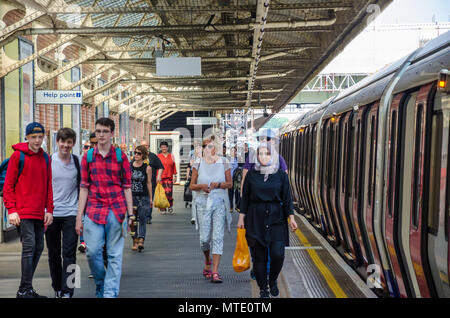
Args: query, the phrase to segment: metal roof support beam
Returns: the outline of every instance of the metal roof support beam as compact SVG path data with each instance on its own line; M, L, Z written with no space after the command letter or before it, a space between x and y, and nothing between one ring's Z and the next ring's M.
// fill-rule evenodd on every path
M168 78L160 77L140 79L134 79L122 80L121 83L159 83L183 81L245 81L249 79L244 76L237 76L235 77L178 77ZM287 71L289 72L270 74L256 76L256 79L266 79L273 78L284 77L293 72L294 71Z
M142 99L137 101L132 104L128 105L125 109L121 110L118 111L119 115L120 114L129 110L132 109L134 110L138 105L147 101L150 99L154 99L155 97L151 95L147 96ZM135 113L136 112L133 112L133 116ZM131 116L131 111L130 114Z
M140 94L146 90L148 90L148 87L145 87L138 90L137 91L116 103L111 105L110 108L111 109L116 109L123 103L135 97Z
M124 73L115 79L96 89L85 95L84 98L90 98L95 96L96 95L101 93L119 83L124 77L129 76L129 74L128 73Z
M164 90L156 91L150 94L160 95L164 96L165 95L171 95L176 94L179 96L188 95L186 96L191 96L194 94L218 95L224 95L228 94L228 95L232 94L233 95L246 94L250 91L246 90L233 90L229 89L231 90L214 91L214 90L208 91L210 90L201 90L203 91L195 90ZM282 89L267 89L265 90L255 90L252 92L257 93L266 94L275 93L279 93L283 91Z
M161 121L169 117L178 112L178 111L173 110L171 111L167 114L161 117L160 120Z
M93 14L104 14L137 13L176 13L192 11L195 12L219 12L254 11L254 5L240 5L218 6L182 6L178 5L164 6L136 6L136 4L131 6L113 7L102 7L96 6L75 8L72 6L50 8L47 12L58 14L80 14L84 14L88 13ZM281 4L274 4L271 10L327 10L332 9L337 11L348 10L352 9L353 7L341 1L331 1L327 3L323 2L319 3L303 3ZM147 1L143 1L142 3L147 3Z
M205 51L207 52L212 51L235 50L251 50L253 47L246 45L236 45L227 47L223 46L217 47L218 46L200 47L191 48L187 47L177 48L175 47L165 48L165 52L201 52ZM123 46L112 47L114 46L103 47L103 52L151 52L154 51L146 46L143 47ZM305 49L310 48L320 48L320 45L311 43L309 44L294 44L272 45L266 45L262 48L267 50L274 49L280 50L281 49L292 49L301 48Z
M8 43L2 43L7 37L8 36L9 37L13 36L15 38L13 34L9 34L11 33L33 21L38 19L43 16L47 14L46 13L41 11L36 11L24 17L15 23L14 23L0 31L0 39L2 40L0 47Z
M155 65L157 59L153 58L127 58L123 59L111 58L109 59L91 59L85 62L88 64L107 64L111 63L126 64L151 64ZM246 57L205 57L201 58L202 62L250 62L252 58Z
M201 33L232 33L240 31L247 32L255 31L261 27L259 23L252 23L244 24L219 24L206 28L203 24L193 25L176 25L154 26L98 27L63 28L34 28L21 30L24 35L47 34L72 34L85 35L102 36L127 35L131 34L136 35L147 35L164 33L166 34L175 33L180 35L184 34ZM330 26L334 24L336 20L336 16L333 10L329 17L304 21L287 21L268 23L264 24L264 30L273 29L276 31L279 29L285 29L289 30L308 27L317 27ZM262 0L267 3L269 0Z
M246 105L247 107L251 106L252 92L256 78L257 66L259 62L260 54L262 46L263 37L267 20L267 16L269 8L270 0L258 0L257 4L256 13L256 21L257 25L254 29L253 36L253 42L250 67L247 87L249 91L247 95Z
M62 67L54 71L49 74L38 79L36 79L35 85L36 87L41 85L51 79L63 73L80 64L99 53L100 52L96 50L92 50L84 55L78 59L69 63Z
M31 55L26 58L15 63L3 69L0 73L0 77L2 77L17 69L30 62L34 60L52 50L59 47L65 43L69 42L71 40L77 36L75 35L67 35L56 42L37 52Z
M94 78L102 73L111 69L115 66L112 65L108 65L98 69L98 70L85 77L80 80L69 85L63 88L63 90L71 90L78 86L79 86L88 81Z
M131 86L126 86L121 89L114 92L106 96L101 97L98 99L94 99L94 101L93 106L95 107L101 104L106 101L110 100L110 99L115 97L122 93L122 92L127 91L133 87ZM103 88L103 85L102 87L99 88ZM90 97L92 97L91 95Z

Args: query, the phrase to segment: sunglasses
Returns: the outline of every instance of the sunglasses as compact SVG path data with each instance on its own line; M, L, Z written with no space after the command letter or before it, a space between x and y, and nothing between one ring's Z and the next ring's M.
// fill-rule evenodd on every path
M212 145L204 145L201 147L211 149L215 147Z
M89 149L91 147L87 145L86 145L82 148L85 149Z
M137 155L142 155L142 153L140 152L135 151L134 154Z

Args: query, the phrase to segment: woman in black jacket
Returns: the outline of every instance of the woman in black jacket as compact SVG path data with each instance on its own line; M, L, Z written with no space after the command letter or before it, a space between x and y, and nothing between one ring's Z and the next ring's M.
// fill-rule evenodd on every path
M246 228L246 239L251 250L254 272L260 291L261 298L269 298L269 284L271 296L278 296L277 278L283 266L285 246L289 246L288 221L289 217L289 226L293 232L298 228L294 218L290 187L287 174L279 168L278 159L278 154L275 150L273 144L261 143L256 151L255 168L248 172L244 182L241 201L241 207L238 228ZM269 281L267 281L267 265L269 252L270 254L270 266Z

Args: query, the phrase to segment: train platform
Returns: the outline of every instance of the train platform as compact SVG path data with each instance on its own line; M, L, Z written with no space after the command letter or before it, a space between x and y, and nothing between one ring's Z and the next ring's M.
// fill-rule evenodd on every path
M131 238L127 236L123 257L123 265L119 298L259 298L259 292L256 282L250 278L250 271L239 273L233 272L232 261L236 239L236 227L238 215L234 211L231 233L226 232L224 240L224 252L219 269L224 281L222 284L212 284L202 276L203 258L199 243L198 233L190 222L190 209L185 207L182 198L183 186L174 186L174 215L162 215L157 211L153 211L153 223L147 226L147 237L144 251L140 253L131 250ZM290 246L286 248L286 256L284 266L279 279L280 298L372 298L376 297L362 280L312 227L302 216L297 216L298 230L294 233L290 232ZM15 297L20 280L20 266L21 246L19 240L14 240L0 245L0 298L10 298ZM47 257L47 249L45 248L34 277L33 286L39 294L53 297ZM75 290L74 298L93 298L95 289L94 281L88 277L90 273L85 254L77 253L77 263L81 269L81 286Z

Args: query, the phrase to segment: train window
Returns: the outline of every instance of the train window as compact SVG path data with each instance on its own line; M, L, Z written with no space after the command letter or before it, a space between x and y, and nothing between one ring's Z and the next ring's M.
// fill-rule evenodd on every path
M420 160L422 152L422 134L423 110L423 104L419 104L417 108L416 119L415 136L414 159L414 169L413 204L412 223L413 227L417 230L419 225L419 218L420 208L422 201L419 197L421 197L419 192L421 187L421 171Z
M322 160L321 165L322 167L320 173L321 180L322 186L327 185L328 176L329 172L327 168L328 154L328 142L329 128L327 124L326 123L323 127L327 129L323 129L322 140L322 156L321 154Z
M448 173L450 170L450 159L448 155L450 152L450 140L449 138L449 143L447 149L447 159L446 180L446 190L445 203L445 207L444 216L445 214L444 227L445 237L448 243L449 235L449 229L450 223L449 225L450 219L449 221L450 209L450 174Z
M442 112L433 115L432 128L432 136L433 136L431 148L430 176L429 203L428 224L429 232L434 235L438 235L440 204L440 184L441 170L442 148L442 140L443 118Z
M397 112L395 109L392 113L391 120L390 142L390 146L389 148L390 152L389 157L389 176L388 183L389 181L388 192L388 215L391 219L392 218L393 200L393 194L394 192L393 187L395 175L394 174L394 159L395 149L394 149L396 141L396 132L397 116Z
M355 137L355 126L351 124L350 131L350 136L348 140L349 144L349 148L350 148L347 154L347 163L348 161L347 167L348 171L347 178L346 191L348 195L348 197L351 197L353 188L354 168L354 162L355 150L356 146L354 141Z
M330 189L334 189L335 171L334 167L335 159L335 155L334 157L335 149L334 131L333 128L334 124L330 124L329 133L329 166L328 171L329 169L329 174L328 185Z
M344 144L344 151L342 156L343 160L343 171L344 173L342 175L342 185L341 183L342 192L345 192L346 188L346 175L345 173L347 161L347 154L346 156L348 149L348 140L347 136L348 126L348 122L346 122L344 126L343 136Z
M355 171L355 178L357 178L357 170L358 170L357 166L360 160L360 156L361 146L360 147L361 126L360 119L358 119L357 123L356 142L355 144L356 148L356 156L354 159L354 163L353 163ZM355 181L357 180L353 180L354 186L354 194L356 198L356 196L358 192L358 182Z
M373 167L372 169L374 162L374 144L375 124L375 116L371 116L370 131L370 138L369 163L369 168L368 189L368 205L372 207L373 199L372 193L373 189L372 187L373 179Z

